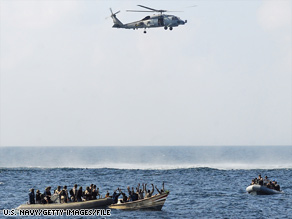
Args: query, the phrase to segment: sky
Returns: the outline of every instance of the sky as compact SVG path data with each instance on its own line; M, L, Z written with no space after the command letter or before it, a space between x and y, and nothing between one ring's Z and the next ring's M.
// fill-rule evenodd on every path
M94 0L88 1L66 0L57 1L51 0L0 0L0 146L197 146L241 146L292 145L292 3L288 0L271 1L247 0L236 1L220 0L216 1L206 0L194 1L154 0ZM188 21L186 25L175 28L171 31L162 28L148 29L145 35L142 30L113 29L109 8L115 11L121 10L117 17L124 23L138 20L153 13L128 13L127 9L139 10L138 4L158 9L177 10L184 12L168 12Z

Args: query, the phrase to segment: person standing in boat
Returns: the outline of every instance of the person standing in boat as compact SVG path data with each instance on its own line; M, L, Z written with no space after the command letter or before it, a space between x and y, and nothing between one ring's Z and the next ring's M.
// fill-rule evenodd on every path
M93 189L92 196L93 199L97 199L97 195L100 199L101 197L101 196L99 192L99 187L98 189L96 185L93 185Z
M275 180L274 180L270 183L271 185L271 189L275 189Z
M263 177L262 179L261 175L258 176L258 181L259 185L263 185Z
M61 193L62 189L61 191L61 186L57 186L57 189L53 192L55 193L53 194L58 196L58 200L60 200L57 202L61 202Z
M165 189L164 188L164 181L162 184L162 188L163 189L159 190L156 185L155 187L159 194L160 194L164 193Z
M128 201L134 201L135 199L134 194L134 190L133 186L131 191L129 185L127 188L129 196Z
M92 184L89 186L89 190L90 194L89 200L92 200L92 193L94 188L94 184Z
M270 182L270 181L266 175L263 181L263 184L266 185Z
M37 190L36 193L36 204L41 204L41 197L42 193L41 195L40 190Z
M269 181L267 185L267 188L272 189L274 189L274 186L273 186L271 181Z
M140 183L138 183L138 187L136 189L136 193L138 196L138 200L143 199L144 199L144 182L142 185L142 189L140 189Z
M145 198L147 198L151 197L154 192L154 186L155 185L151 184L152 186L152 190L150 191L149 189L147 192L147 186L146 188L147 184L145 184L145 189L144 190L145 194Z
M92 195L92 194L89 187L86 187L86 190L84 192L84 197L86 201L90 200Z
M132 192L131 190L132 197L132 201L134 201L138 200L138 195L135 191L134 193L134 187L132 187ZM137 190L136 189L136 191L137 191Z
M77 195L78 191L77 188L77 184L75 184L72 190L72 193L70 192L71 197L71 201L76 202L77 202Z
M101 194L100 193L99 188L96 188L96 192L98 197L101 198L102 198ZM95 184L95 186L96 186L96 185Z
M118 190L115 190L112 196L112 198L115 205L118 201L118 198L121 194L121 190L118 188L116 189ZM115 192L118 191L120 192L120 193Z
M63 190L65 193L65 202L68 203L69 201L69 196L66 184L63 188Z
M280 191L280 187L277 183L277 181L275 181L274 186L275 190Z
M122 195L123 196L122 203L128 202L129 201L128 198L125 193L120 190L120 192Z
M97 194L96 185L93 185L93 187L91 193L91 198L92 200L96 200L97 198L96 199Z
M138 200L144 199L144 189L139 189L138 194Z
M67 186L64 186L60 193L60 202L63 203L67 203L69 201L68 196Z
M41 204L48 204L46 199L45 198L44 194L42 194L40 195L41 199Z
M44 199L46 200L47 204L51 203L51 190L50 192L51 188L50 185L48 188L47 186L44 192Z
M28 204L35 204L35 198L34 189L33 188L28 191L30 191L29 195Z
M132 201L132 193L129 186L127 188L129 196L128 201Z
M82 187L80 186L77 192L76 199L77 202L81 202L83 197Z
M57 188L54 192L54 194L59 195L61 191L61 186L57 186Z

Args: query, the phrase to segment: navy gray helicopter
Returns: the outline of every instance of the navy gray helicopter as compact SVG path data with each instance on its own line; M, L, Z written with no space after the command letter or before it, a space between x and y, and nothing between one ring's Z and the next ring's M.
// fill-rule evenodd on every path
M112 9L110 7L111 14L114 24L112 27L115 28L134 29L144 28L144 33L146 33L146 28L153 28L162 27L166 30L168 29L173 31L173 27L178 27L179 25L183 25L187 23L187 20L183 21L179 17L172 15L163 14L163 13L168 12L171 12L166 10L159 10L147 7L142 5L138 5L138 6L149 10L145 11L147 10L127 10L127 12L159 12L160 14L153 15L151 16L147 16L141 20L125 24L122 23L116 16L120 11L113 13Z

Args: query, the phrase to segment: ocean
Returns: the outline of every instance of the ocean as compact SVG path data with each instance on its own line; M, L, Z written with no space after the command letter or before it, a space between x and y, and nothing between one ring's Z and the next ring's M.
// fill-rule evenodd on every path
M131 211L111 210L111 216L106 218L292 218L292 147L284 146L233 147L229 146L223 147L183 147L179 146L167 147L159 147L0 147L0 217L3 217L3 209L13 209L26 202L28 198L28 190L32 188L39 189L42 193L45 187L51 186L54 191L58 185L71 187L76 183L84 188L92 183L97 185L100 189L100 193L104 196L107 191L111 193L118 187L126 191L127 186L136 187L138 183L154 184L160 188L165 181L165 187L170 193L161 211ZM253 178L260 174L276 180L285 194L265 196L256 196L248 194L245 190ZM79 216L73 218L87 218Z

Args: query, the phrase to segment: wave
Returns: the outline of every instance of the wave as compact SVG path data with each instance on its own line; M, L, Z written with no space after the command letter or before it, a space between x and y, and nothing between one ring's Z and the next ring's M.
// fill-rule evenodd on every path
M70 168L77 169L108 169L131 170L168 170L187 169L191 169L206 168L222 170L241 170L264 169L292 169L292 164L281 164L275 165L267 164L257 164L235 163L229 163L199 164L174 164L170 165L166 164L140 164L134 163L136 164L130 163L110 163L106 164L81 165L75 164L76 165L53 166L55 165L49 166L18 166L4 167L0 167L0 169L15 169L13 168L20 169L52 169L59 168L72 169Z

